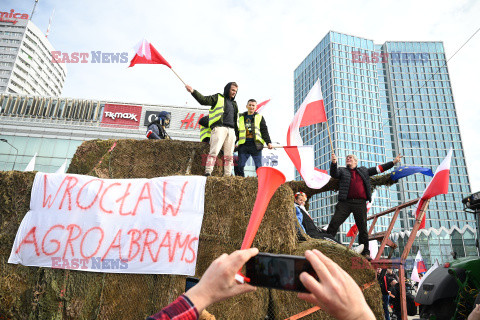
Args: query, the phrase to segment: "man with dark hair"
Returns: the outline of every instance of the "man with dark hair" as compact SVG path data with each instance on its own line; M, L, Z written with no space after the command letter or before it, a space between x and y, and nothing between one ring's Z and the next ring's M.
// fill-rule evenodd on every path
M266 123L266 122L263 116L255 111L257 104L256 99L250 99L247 103L247 111L239 115L238 124L238 164L235 168L235 175L244 177L244 167L251 155L254 161L256 169L262 166L262 152L265 142L270 150L273 148Z
M237 120L238 108L235 99L238 89L238 85L234 82L229 82L224 89L223 94L218 93L210 96L204 96L187 84L186 88L201 105L210 105L208 127L211 131L210 144L210 149L206 164L205 176L211 176L218 154L223 146L224 156L224 176L231 176L231 172L233 164L233 154L235 143L237 127Z
M165 111L161 111L154 120L155 121L150 122L147 127L147 131L146 135L148 139L170 139L170 138L165 129L165 128L170 122L170 113L169 113Z
M367 226L367 211L366 202L371 200L371 191L370 176L378 174L390 169L397 163L399 163L402 156L398 155L393 161L374 167L369 168L363 167L357 167L358 160L356 156L352 154L346 156L346 167L337 168L337 157L332 152L332 160L330 168L330 175L332 178L339 179L339 188L338 202L331 220L327 229L327 232L335 236L340 226L348 217L352 212L359 231L359 244L363 244L364 248L362 253L367 259L371 260L369 248L369 244Z

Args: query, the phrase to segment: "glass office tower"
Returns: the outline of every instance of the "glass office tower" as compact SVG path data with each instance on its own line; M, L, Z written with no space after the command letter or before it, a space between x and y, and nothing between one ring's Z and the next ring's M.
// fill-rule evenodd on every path
M434 171L446 155L449 149L453 148L450 176L449 194L438 196L431 201L428 209L426 228L462 228L468 224L475 226L474 215L468 215L463 211L462 198L470 194L470 187L446 60L442 42L386 42L379 46L371 40L330 31L294 71L294 103L296 111L315 82L320 79L325 106L335 152L341 166L345 166L345 156L353 152L359 159L359 165L369 167L390 161L398 154L403 154L402 165L429 167ZM432 177L417 174L402 179L396 184L390 187L377 188L377 196L370 214L377 213L396 205L420 197ZM315 145L315 163L318 168L328 170L332 153L325 124L318 124L299 129L305 145ZM330 192L315 196L310 201L310 212L316 223L321 226L329 223L337 200L337 192ZM412 229L414 220L413 214L417 208L413 206L401 211L395 227L396 232ZM340 241L348 241L345 235L354 222L352 216L339 228ZM385 231L390 221L389 217L382 217L377 223L376 232ZM301 179L297 172L296 180Z

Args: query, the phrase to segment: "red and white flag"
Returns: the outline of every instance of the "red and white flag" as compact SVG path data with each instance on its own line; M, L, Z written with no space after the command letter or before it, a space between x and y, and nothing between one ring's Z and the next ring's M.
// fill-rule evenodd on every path
M256 110L255 108L255 112L260 113L261 113L266 109L264 108L269 101L270 103L270 99L267 100L262 102L258 104L257 105Z
M416 217L417 219L425 201L440 194L447 194L448 190L450 167L451 159L453 150L450 149L446 157L437 168L435 172L434 176L425 190L422 196L417 205ZM419 229L425 228L426 214L424 214Z
M323 170L315 168L314 159L314 153L313 146L303 146L303 142L300 135L299 128L326 121L326 117L319 79L317 80L298 110L289 126L287 134L287 145L284 149L293 163L297 170L305 181L308 187L315 189L320 189L332 178Z
M315 189L319 189L329 182L331 177L326 173L326 171L315 168L314 163L314 150L313 146L286 146L282 149L284 149L286 153L302 177L309 188Z
M300 146L304 144L299 133L299 128L318 123L325 122L327 121L326 116L321 88L319 79L311 89L307 96L295 115L288 129L287 136L287 146Z
M152 45L147 40L143 39L135 48L136 53L131 62L129 66L130 68L136 64L161 64L165 65L170 68L172 68L171 66Z
M411 279L416 282L420 282L421 280L419 276L419 273L423 273L427 271L426 268L424 261L420 252L420 250L418 250L414 263L413 270L412 269Z

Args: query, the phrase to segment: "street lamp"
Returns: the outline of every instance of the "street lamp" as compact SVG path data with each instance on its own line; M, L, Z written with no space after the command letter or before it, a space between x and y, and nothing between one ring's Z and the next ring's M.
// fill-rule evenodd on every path
M0 139L0 141L4 142L8 144L13 148L16 150L16 154L12 168L12 172L14 169L14 167L16 163L16 161L18 154L18 149L8 142L8 140L4 139Z

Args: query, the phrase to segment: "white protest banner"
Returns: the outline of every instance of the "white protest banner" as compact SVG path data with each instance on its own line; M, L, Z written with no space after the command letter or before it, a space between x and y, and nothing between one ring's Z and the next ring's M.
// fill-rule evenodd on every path
M177 176L147 179L100 179L95 177L69 174L37 173L32 187L30 209L20 224L8 262L21 265L71 269L98 272L125 273L194 275L197 255L199 235L203 218L206 177L197 176Z

